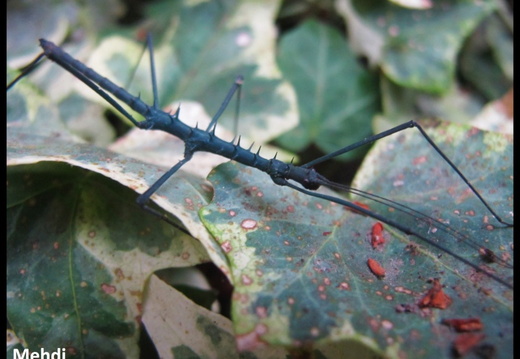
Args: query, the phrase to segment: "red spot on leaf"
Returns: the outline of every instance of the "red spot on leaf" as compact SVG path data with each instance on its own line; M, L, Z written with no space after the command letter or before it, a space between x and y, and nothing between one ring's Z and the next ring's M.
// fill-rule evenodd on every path
M354 204L366 210L370 210L370 207L367 205L361 202L355 201L353 201L353 205ZM347 207L344 207L345 209L354 213L361 214L359 215L364 215L364 214L360 212L355 209Z
M358 201L354 201L353 203L367 210L370 210L370 207L368 205Z
M384 245L385 241L383 230L384 230L382 223L378 222L372 226L371 239L371 244L374 249L378 248L378 247Z
M451 305L453 301L448 295L444 293L442 286L437 278L433 280L433 285L422 299L418 302L419 307L424 308L428 307L431 308L446 309Z
M458 332L464 332L479 331L483 329L483 324L479 318L465 318L463 319L443 319L441 323L448 326L452 328Z
M257 221L252 219L246 219L242 221L241 226L243 228L249 230L256 228L257 224Z
M109 294L114 294L116 291L116 287L105 283L104 282L101 286L101 290L102 289L104 293Z
M386 273L385 269L380 265L380 263L375 260L371 258L370 257L367 261L367 264L372 273L375 275L379 278L384 277Z
M232 248L232 246L230 242L231 241L225 241L225 242L221 244L221 248L223 249L225 253L227 253L231 252Z
M253 280L248 276L244 274L243 276L242 274L242 284L247 285L248 285L252 284Z
M267 334L269 328L264 324L257 324L255 328L250 332L241 335L237 335L236 339L237 341L237 346L240 351L249 351L266 346L266 342L262 338L263 335Z
M421 156L414 158L412 162L414 166L415 165L418 165L426 162L427 161L427 157L425 156Z
M459 334L453 343L453 349L457 356L464 356L468 353L477 345L484 339L485 335L482 333L463 333Z
M335 288L339 288L341 290L350 290L350 287L348 283L346 282L342 282Z

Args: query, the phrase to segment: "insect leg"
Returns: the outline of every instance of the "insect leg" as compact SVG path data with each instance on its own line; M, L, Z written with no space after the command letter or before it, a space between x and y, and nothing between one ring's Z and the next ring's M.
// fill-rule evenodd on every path
M426 140L435 150L450 166L466 184L485 206L489 211L493 215L497 221L509 227L513 227L512 223L507 222L500 217L491 207L481 195L473 186L469 181L457 167L453 163L441 150L427 134L424 130L419 124L415 123L415 126L421 133Z
M151 186L142 194L136 199L137 204L142 208L152 214L164 220L168 223L172 225L181 230L187 234L190 234L186 230L180 227L166 216L166 214L160 212L148 206L147 203L149 202L150 198L159 188L162 185L178 170L192 158L192 153L187 153L185 158L181 160L169 170L164 174Z
M236 77L235 81L229 91L219 109L213 117L211 121L206 130L208 132L214 131L218 120L228 105L234 94L238 90L240 94L240 90L241 86L244 80L240 75ZM237 107L236 118L238 115L238 102Z
M238 134L238 130L239 112L240 108L241 92L242 87L241 86L242 82L238 85L237 94L237 98L235 111L234 124L233 130L234 136L237 136ZM236 85L236 81L235 79L235 83Z
M441 250L447 254L471 267L477 271L487 276L500 283L508 288L513 289L512 285L503 279L497 276L476 264L471 262L454 251L442 246L417 232L411 228L401 225L400 223L372 211L364 208L349 201L336 197L307 190L295 185L288 181L283 184L309 196L326 200L348 207L379 221L387 224L409 235L413 235L436 248Z
M149 50L150 56L151 77L152 83L153 99L153 107L157 109L159 105L158 96L158 91L157 86L156 75L154 59L154 55L151 36L149 32L147 35L146 43L147 41L147 46Z
M308 168L317 164L353 150L361 146L372 143L378 140L409 128L416 127L425 139L430 145L446 162L457 174L471 190L494 217L499 222L510 228L514 225L502 219L491 207L463 174L456 166L442 151L426 133L422 127L416 122L412 120L383 132L379 134L368 137L363 140L326 155L318 158L301 166L301 167Z

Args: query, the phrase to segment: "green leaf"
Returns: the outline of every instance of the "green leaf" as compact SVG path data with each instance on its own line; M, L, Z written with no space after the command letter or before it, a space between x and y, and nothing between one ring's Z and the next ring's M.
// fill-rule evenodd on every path
M468 41L460 57L460 72L464 79L479 90L479 91L488 101L495 100L504 94L512 86L513 42L512 35L496 15L486 19Z
M374 355L397 357L412 355L416 358L449 357L456 334L440 323L443 318L480 318L484 325L485 340L480 345L488 344L495 348L497 356L505 358L512 356L512 291L501 284L477 273L474 269L422 241L385 226L386 245L375 251L370 244L370 233L375 221L346 210L338 205L306 196L292 190L274 185L268 176L259 174L253 169L230 163L218 167L209 179L215 187L215 201L201 211L201 216L228 257L235 289L233 300L233 320L239 348L250 348L261 343L297 347L319 342L324 348L342 343L362 345ZM379 142L371 152L356 180L356 188L383 195L443 221L458 232L459 240L445 232L439 224L425 225L404 214L373 203L367 203L372 210L394 219L473 262L485 266L499 277L512 283L512 228L505 228L496 222L477 199L467 191L467 187L431 149L417 131L410 130ZM512 214L512 143L509 137L453 125L436 125L429 133L463 171L501 216L510 221ZM421 310L417 304L431 287L430 278L438 278L454 303L445 310L426 308ZM485 264L477 252L480 246L488 247L507 263ZM386 276L379 280L367 267L367 258L377 259L386 270Z
M284 348L268 348L252 353L238 353L234 338L232 324L230 320L195 304L183 295L153 275L149 282L147 290L149 294L144 303L144 313L143 320L161 358L194 357L205 357L240 358L247 356L262 358L279 358L286 355ZM175 303L175 310L171 310L172 303Z
M232 1L204 2L196 4L181 3L174 6L168 1L155 4L149 11L154 14L161 13L158 28L154 29L158 36L154 43L155 64L157 75L160 106L171 106L173 101L189 100L201 102L211 115L217 111L236 77L241 74L246 79L242 88L240 120L240 133L262 143L295 126L297 121L294 91L282 79L276 67L274 56L276 34L273 21L279 1L270 1L261 3ZM132 94L142 94L145 102L152 103L150 67L146 53L130 86L126 86L136 65L143 46L128 38L116 35L106 37L91 55L88 65L127 89ZM230 129L234 128L233 116L225 114L219 123ZM84 94L93 100L100 101L99 97L89 89ZM256 12L256 17L244 17L243 12Z
M75 139L61 121L57 107L29 81L21 81L13 88L8 93L6 107L6 126L10 126L20 130L24 129L29 133L37 133L43 136L59 136L62 138L74 141ZM15 76L14 71L9 71L8 75L12 80Z
M78 137L106 147L115 136L107 130L106 109L111 107L56 64L48 60L7 93L8 201L8 319L25 347L61 345L61 338L71 343L67 357L77 354L136 357L139 322L142 305L145 280L154 269L193 265L211 259L237 286L234 320L240 348L256 347L251 354L233 352L231 356L281 357L287 355L364 358L374 356L400 357L428 351L423 357L431 357L439 340L445 357L456 334L439 324L442 311L420 311L395 317L395 303L414 304L429 287L426 278L439 276L451 296L457 299L451 312L479 316L484 322L486 339L479 346L491 345L500 357L511 357L512 300L506 290L443 254L420 243L415 255L404 251L408 238L386 227L387 249L374 252L367 244L373 222L311 198L278 191L267 176L258 186L264 198L248 197L233 212L252 211L253 199L281 205L286 197L294 215L316 203L339 221L323 225L323 212L311 209L301 218L274 224L290 245L256 236L226 218L228 238L248 238L246 244L273 254L280 247L286 256L277 261L286 268L298 235L316 258L328 252L319 240L326 237L341 245L348 237L358 241L341 246L353 268L345 279L351 290L334 297L320 275L310 267L311 278L277 267L248 272L249 264L261 255L254 253L251 258L224 254L232 241L214 241L198 217L198 210L208 202L212 192L209 184L201 180L219 157L199 154L187 165L180 171L151 199L201 241L196 242L135 207L135 199L182 156L182 144L163 133L137 130L108 146L119 154L83 143ZM238 133L249 131L257 142L272 139L297 123L296 97L288 82L282 79L275 61L277 27L283 20L275 18L280 1L155 2L146 6L143 20L137 27L115 24L114 19L125 12L118 0L78 3L63 2L8 3L8 78L41 51L36 42L39 36L53 41L84 63L151 103L150 72L146 54L130 86L126 86L142 50L143 33L153 33L161 106L174 111L182 99L181 119L205 129L200 111L189 120L193 107L188 99L203 101L206 113L215 113L236 75L246 75ZM477 245L483 242L505 260L511 254L512 231L483 229L485 218L479 208L474 217L464 215L480 205L465 197L461 207L450 195L458 190L444 172L433 168L427 176L416 176L420 183L410 185L411 192L438 179L440 188L450 188L449 195L432 203L415 194L391 192L402 179L399 170L415 160L393 158L401 140L373 156L382 159L363 178L379 191L414 207L426 205L428 214L449 219L453 228L461 228ZM348 20L348 47L340 36L326 26L308 36L325 43L313 43L290 61L312 58L312 51L335 44L325 53L342 58L337 63L357 68L349 49L368 57L372 67L383 63L390 30L393 11L371 19L370 11ZM495 206L507 217L512 209L512 177L495 176L496 172L510 172L511 155L484 157L510 148L499 137L487 136L468 156L456 158ZM194 337L229 355L230 323L206 313L185 298L168 302L170 292L162 288L148 292L165 305L152 311L157 320L183 317L182 326L192 325ZM438 101L411 89L387 88L383 79L384 101L391 100L392 114L383 109L382 119L416 118L426 106L444 117L468 118L464 105L457 106L462 87L455 85ZM163 356L204 353L204 349L190 343L191 337L181 330L173 351L169 323L151 336ZM312 311L300 310L301 301L294 302L294 317L287 317L287 306L274 291L286 277L299 277ZM508 32L494 25L485 34L495 61L507 78L511 73ZM336 78L329 80L334 101L322 100L331 110L341 113L337 92L350 88L361 97L380 92ZM497 263L482 263L476 248L448 242L455 250L512 281L512 270ZM353 141L339 138L345 124L338 122L319 136L325 149L334 138L334 150ZM368 271L362 253L373 255L387 268L387 277L379 282ZM260 300L257 292L247 292L249 279L261 274L270 279L258 287L263 291L260 304L250 309L246 303ZM423 21L433 31L420 37L427 44L431 35L443 40L442 30L453 34L454 26L435 27L434 21ZM387 264L386 259L406 258L414 273ZM415 154L416 162L422 162L423 141L402 152ZM234 101L220 121L232 129ZM449 156L465 155L469 141L462 140ZM290 142L301 142L307 130L299 127ZM212 323L193 321L192 313L216 320ZM207 225L220 235L221 217ZM320 11L334 20L336 14L319 4ZM400 286L413 289L412 295L391 290ZM479 6L464 0L455 4L456 8ZM98 228L95 248L89 230L92 226ZM422 62L409 73L428 72ZM469 284L468 277L485 287L480 291ZM327 333L330 319L341 327ZM386 4L364 2L377 11ZM289 351L269 344L288 343ZM279 306L265 304L270 295ZM405 35L413 41L413 25ZM293 341L310 333L311 340ZM460 25L473 24L464 15ZM347 72L351 79L364 71ZM121 279L115 265L128 275ZM418 53L411 51L413 61L419 62ZM318 108L327 119L328 107ZM435 239L441 236L418 228ZM245 277L235 268L243 264ZM21 266L33 263L32 272ZM473 158L486 158L484 166ZM463 214L454 218L451 208ZM424 63L432 59L429 48ZM222 339L216 346L211 340L215 337ZM217 135L230 140L234 134ZM269 327L254 320L268 320ZM275 214L283 221L287 213ZM466 103L473 105L473 92ZM483 10L494 4L483 2ZM452 139L442 145L450 149ZM414 84L405 77L403 85ZM386 211L373 204L374 211ZM370 126L371 113L364 121ZM190 309L179 314L178 307ZM277 330L266 334L265 327ZM397 249L389 244L395 238ZM444 142L444 134L435 139Z
M349 29L358 48L369 57L371 63L380 65L386 76L399 85L435 94L442 94L453 86L457 56L465 38L472 32L482 19L492 11L496 6L494 1L458 1L432 2L432 7L427 10L417 10L404 8L388 2L374 1L356 1L342 0L339 6L349 24Z
M19 2L9 3L7 9L8 14L7 29L7 61L10 67L21 68L25 66L43 51L38 45L38 39L45 38L61 46L70 36L77 40L66 45L66 50L76 58L83 59L92 51L100 33L111 27L124 10L121 0L93 0L86 3L81 3L59 0L43 0L36 3L28 2ZM71 80L71 76L49 60L40 65L36 71L31 72L30 78L50 97L56 100L60 100L67 96L78 83Z
M151 337L155 339L155 344L161 357L170 357L182 351L189 350L200 357L216 352L227 357L236 351L229 320L200 306L196 305L182 294L153 275L148 285L149 294L144 304L144 315L143 320ZM175 303L176 311L170 311L171 303ZM215 334L213 338L209 333Z
M386 78L382 78L381 83L381 90L383 107L382 112L375 117L373 125L375 134L399 125L407 121L414 120L418 118L438 118L455 123L468 124L477 116L482 109L483 103L482 99L474 94L467 91L463 88L458 86L451 88L442 96L436 96L417 91L412 89L401 87L390 81Z
M8 219L7 252L10 260L7 265L8 319L16 332L33 351L39 348L70 348L67 357L109 355L113 357L130 357L136 354L143 288L146 280L153 271L164 268L194 265L208 260L206 251L199 242L154 217L143 212L135 203L136 193L124 186L142 190L150 185L144 174L152 175L160 169L92 146L28 134L10 129L8 137ZM213 243L199 223L196 210L207 197L204 184L192 178L180 175L174 184L163 188L169 197L157 200L171 213L175 213L190 230L198 234L202 241Z
M485 23L490 23L486 32L487 38L495 59L498 65L507 79L512 81L513 77L513 41L512 32L507 28L506 24L502 23L497 16L495 16Z
M41 52L37 45L37 41L39 37L45 36L56 41L63 41L67 32L71 26L77 26L76 19L77 21L78 6L73 2L40 1L29 6L25 3L14 2L7 4L7 11L9 15L7 19L7 59L10 66L24 66ZM54 11L46 11L52 5Z
M333 151L370 134L370 122L378 108L376 93L376 79L358 64L355 56L339 33L333 29L314 21L308 21L283 37L280 42L278 61L285 77L289 79L297 92L301 126L276 139L284 147L298 152L313 143L325 153ZM360 151L341 158L346 159L361 155Z

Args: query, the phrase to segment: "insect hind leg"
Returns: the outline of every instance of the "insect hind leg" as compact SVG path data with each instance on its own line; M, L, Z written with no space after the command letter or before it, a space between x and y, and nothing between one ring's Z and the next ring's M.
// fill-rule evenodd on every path
M422 127L417 122L412 120L375 135L368 137L363 140L318 158L301 166L305 168L309 168L315 165L343 154L365 145L370 144L376 141L409 128L415 127L438 155L440 155L447 164L454 170L457 175L469 188L477 197L480 201L494 217L497 221L507 227L514 227L513 223L508 222L501 218L495 210L487 202L461 171L457 167L439 147L435 143Z

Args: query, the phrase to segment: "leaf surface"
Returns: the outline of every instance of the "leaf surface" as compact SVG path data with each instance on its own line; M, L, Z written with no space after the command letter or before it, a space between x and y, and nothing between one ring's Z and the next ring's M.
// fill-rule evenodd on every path
M313 143L325 153L327 153L370 134L370 122L378 109L377 86L376 78L361 67L357 62L355 55L346 42L336 30L315 21L308 21L286 35L280 42L278 60L280 67L297 92L299 109L302 125L277 139L281 145L294 151L300 151ZM356 151L340 158L347 159L361 155L360 151Z
M191 266L209 260L207 252L199 242L145 212L135 204L136 193L127 187L141 190L150 185L142 175L163 169L127 158L92 146L28 134L11 128L8 138L8 170L7 185L8 211L7 244L9 260L7 267L7 314L10 323L29 348L68 348L67 357L131 357L138 353L137 346L144 286L149 274L159 269L180 266ZM207 185L188 177L183 180L181 175L173 186L164 188L170 195L175 192L175 204L164 198L158 200L202 238L206 232L197 219L197 209L206 198Z
M174 289L153 275L147 286L148 293L144 305L144 313L143 320L150 335L153 339L161 358L171 358L191 356L214 358L239 358L245 355L251 355L258 358L279 358L286 355L284 348L264 348L253 353L241 353L237 351L232 325L230 320L197 305ZM176 310L172 312L171 307L172 302L176 303Z
M484 323L485 343L494 347L499 357L510 357L512 349L512 291L419 239L404 235L385 225L386 245L379 251L370 245L370 233L375 221L346 210L341 206L299 194L295 191L274 185L268 177L248 168L231 163L220 166L209 179L215 187L214 202L202 210L200 214L228 257L235 286L233 317L238 343L246 348L265 341L273 345L300 346L309 343L340 342L355 338L369 347L377 354L395 357L412 353L418 358L436 358L441 353L448 357L457 334L440 324L442 318L477 317ZM458 239L451 237L437 225L429 226L403 214L369 202L370 209L394 219L489 270L508 281L512 281L512 228L502 228L467 190L464 185L413 130L381 142L372 151L356 183L356 187L386 196L444 221L460 232ZM501 215L510 220L512 208L512 145L509 138L465 127L440 125L430 132L439 145L452 155L455 163L461 164L468 177L486 196ZM446 310L417 307L432 285L429 280L439 278L446 294L454 300ZM484 245L494 251L505 263L483 263L477 248ZM379 280L367 267L368 257L377 260L386 270L386 276Z
M159 106L167 107L174 101L188 100L202 103L208 113L216 113L236 77L241 74L245 80L241 95L240 134L262 143L297 125L297 112L293 90L281 77L274 61L275 31L272 21L279 1L270 1L257 4L253 2L224 1L220 2L203 2L196 4L179 4L172 6L170 2L159 3L148 10L157 20L153 33L158 35L154 42L155 65L157 73L159 100ZM142 45L124 36L106 37L91 55L88 65L126 88L132 94L143 94L143 99L148 103L152 103L149 60L146 53L129 87L129 76L135 68ZM234 129L233 117L235 102L231 102L231 108L219 122L229 129ZM89 90L83 94L96 101L101 100ZM250 18L243 17L243 12L255 12L257 16ZM192 31L195 23L198 31Z
M380 65L386 76L401 86L436 94L442 94L451 88L454 80L457 53L467 35L473 31L480 21L494 9L495 5L494 1L458 1L432 2L432 7L426 10L408 9L388 2L343 0L338 3L339 9L345 16L357 48L369 57L371 63Z

